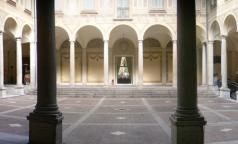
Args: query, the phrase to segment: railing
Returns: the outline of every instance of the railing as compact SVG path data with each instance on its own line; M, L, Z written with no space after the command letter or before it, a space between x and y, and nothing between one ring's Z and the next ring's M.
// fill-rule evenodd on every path
M118 7L117 10L117 18L123 18L121 19L125 18L129 18L129 8L127 7Z
M236 91L238 91L238 83L230 80L228 80L228 87L230 90L230 95L231 99L235 99L236 100L237 99L236 95Z

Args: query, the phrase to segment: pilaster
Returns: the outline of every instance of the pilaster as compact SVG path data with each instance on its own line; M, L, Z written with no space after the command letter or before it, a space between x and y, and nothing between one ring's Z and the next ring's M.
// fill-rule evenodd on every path
M227 36L223 35L221 37L221 71L222 83L222 87L220 89L220 97L221 97L225 98L230 99L230 90L227 85L227 52L226 37Z
M4 32L0 31L0 92L3 88L4 90L4 57L3 42L3 33Z
M203 86L207 85L207 50L206 43L202 43L202 84Z
M36 87L36 42L30 42L30 84L32 87Z
M208 84L209 86L213 86L214 84L213 85L214 73L214 52L213 54L214 49L213 44L215 42L211 41L208 41L207 45L208 43L207 52L208 50L207 59L208 63L207 61L208 76Z
M177 87L177 40L173 40L173 87Z
M21 37L17 37L16 39L16 43L17 47L16 50L17 60L16 58L17 64L17 85L18 87L22 87L23 86L22 83L22 79L23 81L22 76L22 39Z
M75 41L70 41L70 84L72 87L75 83Z
M109 78L109 53L108 40L104 40L104 85L107 86L108 86Z
M139 40L138 43L138 85L143 85L143 40Z
M82 49L82 84L85 85L87 84L87 50L84 46Z

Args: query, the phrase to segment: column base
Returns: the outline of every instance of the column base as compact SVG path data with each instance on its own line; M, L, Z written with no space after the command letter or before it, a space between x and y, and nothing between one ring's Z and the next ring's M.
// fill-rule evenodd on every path
M227 99L230 99L230 89L228 88L220 88L220 97Z
M63 117L62 113L50 114L42 114L34 112L31 112L27 118L29 121L29 144L62 144L62 123Z
M238 103L238 91L236 91L236 100Z
M185 144L193 142L191 143L195 144L204 144L204 127L206 123L206 122L203 116L197 117L179 117L174 114L170 117L171 125L171 140L172 144Z
M5 98L6 96L6 91L5 87L0 87L0 98Z

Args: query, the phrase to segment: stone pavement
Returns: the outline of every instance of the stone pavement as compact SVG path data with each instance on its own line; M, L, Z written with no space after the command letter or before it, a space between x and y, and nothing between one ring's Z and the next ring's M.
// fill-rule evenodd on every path
M176 98L74 98L60 97L58 101L60 108L64 115L63 128L63 136L65 144L170 144L170 124L169 117L173 112L176 105ZM238 144L238 104L235 102L229 101L219 98L199 98L199 106L201 110L208 122L205 131L205 142L208 144ZM25 117L33 110L36 100L36 96L21 96L19 97L6 98L0 100L0 144L27 144L28 140L28 122Z

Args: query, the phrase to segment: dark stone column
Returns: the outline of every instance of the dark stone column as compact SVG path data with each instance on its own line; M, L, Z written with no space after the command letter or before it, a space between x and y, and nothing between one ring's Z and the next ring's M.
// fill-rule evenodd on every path
M56 98L56 63L55 50L56 52L55 45L55 21L54 0L36 0L37 18L37 62L38 71L37 74L37 80L38 84L37 86L38 90L37 97L37 103L34 111L27 117L29 121L29 144L62 144L62 121L63 117L61 112L58 109Z
M196 21L195 0L178 0L177 3L177 49L177 65L178 67L177 72L178 78L177 76L178 99L176 111L170 118L172 123L171 128L172 144L186 144L190 143L197 144L204 144L204 126L206 122L203 116L199 112L197 105L197 87L196 64Z

